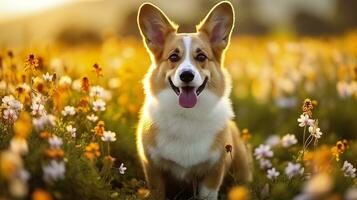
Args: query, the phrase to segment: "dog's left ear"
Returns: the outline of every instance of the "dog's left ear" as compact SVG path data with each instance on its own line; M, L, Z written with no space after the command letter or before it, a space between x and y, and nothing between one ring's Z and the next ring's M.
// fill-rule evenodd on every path
M232 4L227 1L223 1L223 2L216 4L207 15L200 24L196 26L197 32L206 33L208 37L214 51L219 57L222 52L227 46L229 43L230 37L233 29L235 18L234 10Z

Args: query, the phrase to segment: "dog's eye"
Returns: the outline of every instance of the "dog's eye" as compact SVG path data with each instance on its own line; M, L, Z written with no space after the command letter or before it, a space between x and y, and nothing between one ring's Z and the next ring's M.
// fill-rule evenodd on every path
M201 53L199 54L194 58L199 62L204 62L207 58L207 56Z
M174 63L174 62L178 62L180 59L179 55L175 53L173 55L172 53L169 57L169 60Z

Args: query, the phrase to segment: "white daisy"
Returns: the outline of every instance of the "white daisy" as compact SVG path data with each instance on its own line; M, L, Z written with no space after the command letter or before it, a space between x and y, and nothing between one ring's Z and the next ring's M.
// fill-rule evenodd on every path
M105 111L106 107L105 108L106 104L102 99L97 99L97 100L93 102L93 110L96 111Z
M48 82L51 82L53 78L53 75L51 75L47 72L46 74L43 74L43 79Z
M121 174L125 174L126 169L127 171L127 166L126 168L122 162L119 168L120 175Z
M61 112L63 116L67 116L68 115L72 116L75 115L76 112L74 107L72 106L65 106L64 110Z
M96 115L92 114L90 115L89 115L86 117L89 121L94 122L95 122L99 119L98 118Z
M76 136L76 128L72 127L72 125L67 125L69 126L66 126L67 133L68 131L71 135L71 137L75 138Z
M321 139L322 134L323 134L320 129L321 128L319 128L315 125L311 126L308 128L308 129L312 136L314 136L314 137L319 139L320 137Z
M65 163L62 161L51 160L49 164L45 166L41 167L43 168L43 178L46 182L51 183L60 179L63 179L65 176Z
M300 115L300 118L297 119L298 123L299 121L299 126L302 127L309 126L313 125L314 121L313 119L310 119L308 115L304 114Z
M268 169L267 172L267 178L272 180L276 180L276 179L280 174L281 173L274 168L270 168L272 169Z
M286 134L288 135L283 136L281 140L281 145L284 147L289 147L297 143L297 139L296 139L295 135L291 134Z
M350 163L348 161L344 161L344 162L342 169L343 173L344 171L344 176L354 178L356 177L356 168L354 168L354 166Z
M54 135L55 136L53 136L48 139L49 145L50 143L51 148L58 149L62 146L63 142L62 139Z
M111 131L104 131L102 138L101 136L102 141L108 142L112 142L116 141L116 133Z
M271 147L268 145L261 144L260 146L256 148L254 154L256 157L256 159L260 159L272 157L273 156L273 152L271 151Z
M298 163L295 164L291 162L289 162L287 167L285 169L285 174L290 178L291 178L297 175L302 175L304 172L304 168L300 166L302 165Z

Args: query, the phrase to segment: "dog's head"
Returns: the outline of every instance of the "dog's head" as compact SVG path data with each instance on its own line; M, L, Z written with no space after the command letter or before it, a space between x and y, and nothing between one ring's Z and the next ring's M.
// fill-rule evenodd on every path
M178 26L171 22L165 14L157 7L149 3L143 4L140 8L138 14L138 24L146 46L151 56L153 64L149 76L150 94L154 96L159 94L164 91L170 90L170 94L178 100L180 106L186 108L193 108L203 97L205 93L219 97L226 95L228 87L225 76L225 72L221 65L224 52L229 42L234 23L234 11L231 3L225 1L215 5L200 24L196 26L196 33L177 33Z

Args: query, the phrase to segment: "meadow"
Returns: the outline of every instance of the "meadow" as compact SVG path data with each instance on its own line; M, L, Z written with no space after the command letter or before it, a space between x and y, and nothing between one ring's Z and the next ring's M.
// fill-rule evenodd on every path
M35 46L23 48L1 47L0 55L0 199L27 199L40 200L63 199L146 199L148 193L135 148L135 131L140 109L144 96L141 82L150 64L149 57L141 41L135 38L121 38L108 36L101 45L68 46L60 43L49 46ZM233 79L232 99L236 115L235 120L241 130L243 139L250 143L254 157L254 179L252 183L241 185L229 174L220 195L222 199L242 200L251 199L357 199L356 159L357 145L357 31L342 35L319 38L284 36L280 35L260 37L237 36L233 38L225 59L225 64ZM229 145L221 149L229 153Z

